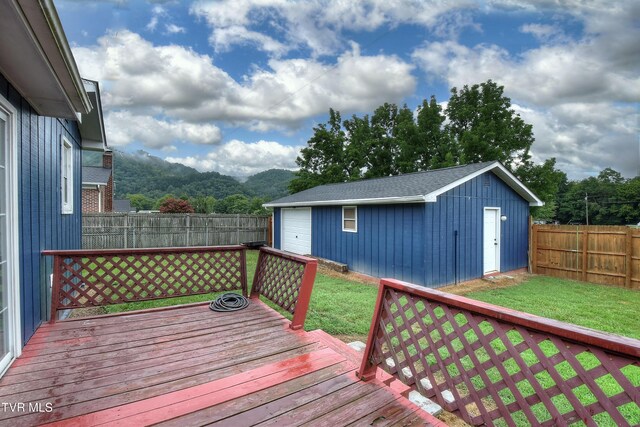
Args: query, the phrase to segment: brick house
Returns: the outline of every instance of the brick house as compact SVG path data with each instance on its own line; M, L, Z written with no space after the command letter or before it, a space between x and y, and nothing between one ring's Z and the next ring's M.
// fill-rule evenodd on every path
M108 150L103 153L102 160L102 166L84 166L82 169L82 213L88 213L113 212L113 195L114 191L113 172L113 152Z

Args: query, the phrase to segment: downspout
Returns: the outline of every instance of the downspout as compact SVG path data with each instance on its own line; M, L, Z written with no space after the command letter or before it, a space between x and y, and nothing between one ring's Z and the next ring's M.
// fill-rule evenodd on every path
M454 284L457 285L458 283L458 252L458 240L459 234L458 230L454 230Z

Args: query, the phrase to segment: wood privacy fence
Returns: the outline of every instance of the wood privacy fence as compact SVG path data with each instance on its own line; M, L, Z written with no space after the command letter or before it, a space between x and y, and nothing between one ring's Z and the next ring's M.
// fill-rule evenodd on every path
M533 273L635 289L640 289L640 228L617 226L531 225L531 268Z
M271 235L270 216L214 214L210 215L201 214L125 213L101 213L99 214L83 214L82 245L83 249L151 248L164 247L208 246L235 245L251 241L265 241L270 245Z

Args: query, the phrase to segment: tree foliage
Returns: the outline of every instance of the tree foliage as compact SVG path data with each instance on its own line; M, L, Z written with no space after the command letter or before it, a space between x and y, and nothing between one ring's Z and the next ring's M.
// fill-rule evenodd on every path
M463 164L497 160L511 170L515 170L517 164L527 163L529 159L529 150L534 140L531 124L525 123L511 107L510 99L503 94L503 87L490 80L484 83L470 86L465 85L459 92L456 88L452 89L446 112L449 122L446 126L447 131L456 143L457 152L451 154L457 157L458 163Z
M598 225L625 225L638 224L640 220L640 177L626 179L618 172L610 168L606 168L596 177L589 177L579 181L567 181L561 187L557 199L557 220L564 224L568 223L587 224L587 209L589 217L589 224Z
M160 204L159 209L161 213L194 213L194 210L188 200L180 199L171 197L167 198Z
M296 161L300 168L289 187L293 193L322 184L345 182L363 178L381 177L470 163L498 160L527 183L528 177L537 177L536 173L542 171L552 178L547 187L543 180L535 183L545 196L552 199L557 191L557 172L554 168L555 161L542 165L540 171L530 162L529 151L534 139L531 125L525 123L511 107L510 99L504 95L502 87L490 80L484 83L453 89L445 111L433 95L416 109L416 114L405 105L400 108L394 104L386 103L376 109L372 115L354 116L341 122L340 113L331 108L328 123L315 126L313 135Z

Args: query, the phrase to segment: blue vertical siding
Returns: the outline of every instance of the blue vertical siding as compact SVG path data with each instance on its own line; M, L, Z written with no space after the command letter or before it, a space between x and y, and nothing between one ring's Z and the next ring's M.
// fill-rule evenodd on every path
M40 254L43 249L75 249L81 247L81 150L79 130L76 122L37 115L26 100L0 75L0 93L18 110L17 119L18 182L19 194L18 205L20 246L19 250L22 336L25 345L42 321L48 314L49 301L48 276L51 271L51 261L43 259ZM61 215L60 177L61 151L60 141L63 134L74 146L74 214Z
M501 214L507 216L507 221L500 223L501 233L500 270L505 271L526 267L528 258L528 226L529 204L492 172L487 172L439 196L437 203L426 203L425 208L427 229L425 230L426 274L423 284L430 287L436 287L460 281L477 278L483 276L483 216L485 207L497 207L501 209ZM456 245L456 231L458 232Z
M312 255L347 264L351 270L378 277L390 277L430 287L437 287L460 281L481 277L483 273L483 216L485 207L500 207L502 215L507 215L507 221L501 223L501 239L500 270L505 271L526 267L528 256L528 226L529 204L492 172L487 172L439 196L437 203L385 205L358 205L358 233L342 232L341 220L342 206L312 207ZM279 208L274 225L278 238L280 227Z
M391 277L422 284L424 271L424 248L422 244L424 227L424 204L404 204L400 205L372 205L358 206L357 212L358 222L358 233L343 232L341 224L342 206L312 207L312 255L347 264L351 270L379 277Z

